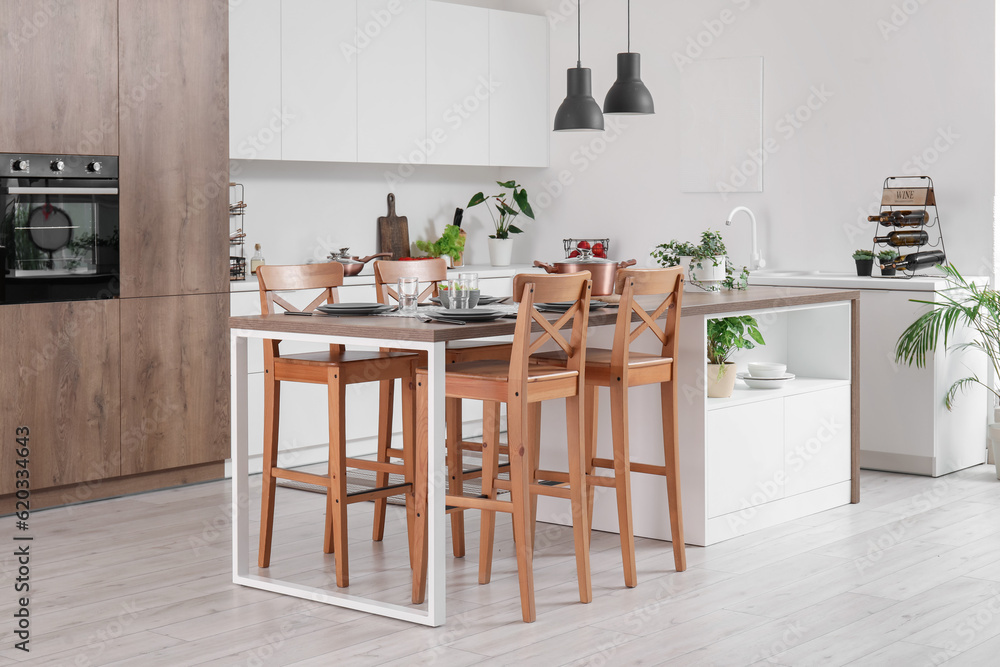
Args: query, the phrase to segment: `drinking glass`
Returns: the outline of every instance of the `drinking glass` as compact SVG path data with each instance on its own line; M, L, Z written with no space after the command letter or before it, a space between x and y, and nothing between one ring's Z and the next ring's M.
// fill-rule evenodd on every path
M418 278L414 277L403 277L398 279L397 284L397 288L399 307L400 312L405 314L412 315L416 313L417 309L417 302L419 286Z
M467 278L463 278L460 276L457 280L453 281L454 287L453 297L451 300L455 308L467 309L470 308L470 297L472 293L471 281Z
M469 295L468 308L475 308L478 304L480 296L478 277L478 273L461 273L457 276L460 282L464 281L468 286L468 293Z

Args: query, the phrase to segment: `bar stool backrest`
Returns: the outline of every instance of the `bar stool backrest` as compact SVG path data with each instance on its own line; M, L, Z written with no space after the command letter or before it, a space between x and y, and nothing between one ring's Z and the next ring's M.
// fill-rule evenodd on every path
M629 268L619 270L616 277L616 293L621 295L612 350L612 369L627 369L629 351L632 343L646 332L654 334L661 344L661 356L676 359L678 348L678 335L683 288L684 272L683 266L660 269L639 269ZM653 295L663 297L656 306L656 300L643 299L644 303L656 307L648 311L635 298ZM632 328L632 315L638 315L640 319L638 325ZM656 321L666 317L663 328Z
M335 262L305 265L261 265L257 270L259 284L262 314L276 314L275 305L290 312L310 312L323 303L339 303L338 287L342 285L344 280L344 269L342 264ZM274 291L320 290L320 294L300 310ZM279 356L279 340L267 340L264 345L265 363ZM338 345L331 345L331 352L337 352L343 348Z
M398 279L404 277L416 277L420 283L431 283L418 296L417 302L423 302L431 296L438 297L438 281L443 281L447 279L447 264L443 258L435 258L416 261L396 261L378 260L374 262L375 279L378 303L388 304L390 298L394 302L398 302L398 295L396 289Z
M523 388L527 380L529 357L550 341L558 345L567 356L567 369L579 371L582 392L583 369L585 362L586 341L592 284L590 271L584 271L579 273L550 275L534 274L518 274L513 279L513 298L519 305L511 356L509 379L511 386L519 385ZM557 321L551 323L534 307L538 302L575 302ZM571 320L573 321L568 342L560 330ZM543 330L535 339L531 339L533 322Z

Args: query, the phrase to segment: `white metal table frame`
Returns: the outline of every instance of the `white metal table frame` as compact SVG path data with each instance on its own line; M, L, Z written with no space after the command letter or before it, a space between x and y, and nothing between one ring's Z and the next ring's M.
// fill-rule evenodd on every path
M442 625L445 620L445 501L444 483L447 478L445 467L445 343L333 335L308 334L232 328L231 333L231 379L233 543L233 583L327 604L434 627ZM428 555L426 611L415 605L398 605L343 592L301 585L291 582L249 574L249 532L248 409L248 338L291 340L327 344L340 344L374 348L386 347L427 352L428 369L428 467L427 471Z

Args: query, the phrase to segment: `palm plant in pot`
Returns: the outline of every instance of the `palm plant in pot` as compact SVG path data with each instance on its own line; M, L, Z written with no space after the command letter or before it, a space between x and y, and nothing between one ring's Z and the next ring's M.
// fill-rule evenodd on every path
M758 344L765 345L756 319L749 315L710 319L707 324L707 393L709 398L726 398L732 396L736 378L735 365L728 360L737 350L752 349Z
M990 424L989 431L994 461L997 465L997 478L1000 479L1000 407L1000 392L996 383L1000 377L1000 292L971 283L962 277L957 269L949 265L942 265L941 269L946 272L950 287L935 292L941 300L935 301L912 299L913 302L929 306L929 310L923 314L900 335L895 350L895 360L923 368L927 362L927 356L941 344L948 350L978 350L986 355L992 366L992 380L973 375L955 381L944 396L945 406L951 411L958 394L976 385L984 387L994 398L994 423ZM959 324L972 331L972 341L949 345L949 336L953 337Z
M513 242L510 236L525 231L512 223L522 213L529 218L534 219L534 214L529 202L527 191L513 180L504 182L496 181L501 188L510 189L511 193L503 192L499 194L487 196L482 192L475 194L469 202L467 209L493 200L492 206L486 206L494 223L495 233L489 236L489 247L492 266L509 266Z

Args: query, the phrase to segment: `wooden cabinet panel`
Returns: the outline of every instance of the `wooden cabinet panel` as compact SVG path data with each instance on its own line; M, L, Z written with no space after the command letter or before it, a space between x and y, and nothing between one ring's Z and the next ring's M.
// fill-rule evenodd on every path
M282 79L281 33L282 29L281 0L244 0L229 7L229 37L230 59L229 77L230 93L230 158L235 159L282 159Z
M133 474L223 460L229 454L229 339L227 327L228 294L215 294L121 300L122 335L121 348L122 404L121 409L122 475Z
M357 160L357 57L346 45L354 44L357 12L355 2L330 2L326 0L281 0L281 104L287 117L287 123L281 131L281 156L283 160L303 160L353 162Z
M118 63L116 45L118 39L117 0L8 0L0 4L0 24L3 33L0 48L0 150L7 152L118 155ZM154 70L146 74L157 76Z
M549 144L551 118L548 112L548 27L545 17L501 11L490 10L490 80L494 90L490 97L490 164L496 166L547 167L549 163Z
M426 132L425 50L426 42L426 0L358 0L357 24L359 33L366 37L358 39L358 161L363 162L386 163L421 162Z
M119 429L119 302L114 300L1 306L0 364L5 379L0 385L0 436L5 454L0 460L0 495L15 491L13 446L16 427L25 426L30 429L30 480L32 490L116 476L120 474Z
M444 165L489 165L490 116L489 111L490 43L489 24L490 14L488 9L440 2L427 2L427 137L433 149L429 151L428 163Z
M122 114L120 131L121 245L122 297L129 297L228 292L228 112L227 13L218 4L199 0L120 0L120 85L123 96L147 80L150 71L163 72L162 80L144 91L143 99Z

